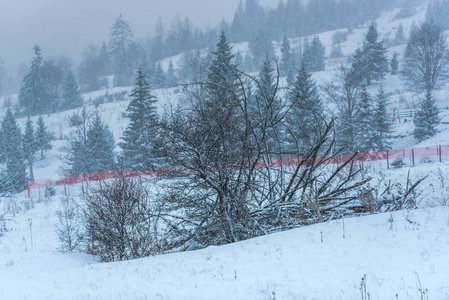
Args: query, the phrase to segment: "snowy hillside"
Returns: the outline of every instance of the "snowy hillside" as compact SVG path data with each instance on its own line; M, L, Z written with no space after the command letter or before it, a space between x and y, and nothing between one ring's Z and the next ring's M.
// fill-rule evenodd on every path
M370 299L420 299L420 289L428 291L429 299L447 299L449 295L449 211L448 206L398 212L334 221L270 235L226 246L210 247L202 250L162 255L131 261L99 264L95 258L80 254L64 254L57 252L57 243L53 226L56 222L55 212L60 201L54 200L49 203L38 203L35 208L18 214L10 224L13 229L1 239L0 252L0 299L173 299L274 299L273 292L277 299L361 299L361 278L366 274L366 290L370 295ZM32 218L33 246L31 250L29 222Z
M62 253L55 229L58 220L57 211L61 209L61 197L64 187L56 186L56 196L44 199L44 189L32 189L30 199L24 192L14 197L0 197L0 299L10 300L41 299L172 299L296 299L300 300L321 299L421 300L449 299L449 156L443 156L440 163L436 157L425 157L416 161L406 160L403 169L387 169L385 160L363 164L363 176L372 177L371 185L384 191L391 183L393 191L403 191L409 175L411 183L428 176L419 187L418 202L419 209L336 220L273 234L233 244L193 251L157 255L132 261L101 263L97 257L78 253ZM64 177L61 171L70 135L76 129L70 126L69 117L79 110L72 110L44 116L46 125L53 136L53 149L34 165L35 179L59 179ZM106 89L82 95L89 112L97 111L119 142L129 121L126 115L131 87ZM412 136L414 125L411 119L404 118L393 123L392 149L445 145L449 145L449 125L444 123L438 126L439 134L419 144ZM390 95L389 111L414 111L421 96L408 90L400 77L388 74L383 82L376 82L369 87L369 92L374 94L381 85ZM349 57L362 43L369 24L351 30L341 47L345 57L326 60L326 71L313 73L313 77L320 86L334 80L339 66L348 62ZM380 38L393 38L400 23L407 35L413 23L417 24L425 18L425 7L418 9L414 16L403 19L395 19L398 10L386 12L376 21ZM180 88L152 90L152 94L157 97L159 111L180 99ZM442 89L436 92L443 120L449 123L449 82ZM341 29L319 34L329 56L332 46L332 36ZM178 69L182 55L161 60L162 67L167 70L170 60ZM66 186L71 195L80 202L81 185ZM248 42L232 45L245 56L248 49ZM388 48L389 58L395 52L402 53L405 45ZM301 39L290 39L292 45L299 45ZM24 118L18 121L23 130L26 122ZM279 43L275 42L276 53L280 53ZM2 106L0 113L1 119L5 111ZM13 103L17 101L17 96L10 98Z

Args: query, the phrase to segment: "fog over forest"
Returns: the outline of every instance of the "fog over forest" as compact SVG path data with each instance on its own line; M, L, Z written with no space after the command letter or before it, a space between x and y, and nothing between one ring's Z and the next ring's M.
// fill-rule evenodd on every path
M2 39L0 46L0 57L5 63L5 67L12 71L16 68L18 63L24 62L28 64L34 53L32 48L35 44L39 44L47 56L57 56L64 54L75 59L76 66L83 48L90 44L108 40L110 28L116 18L120 13L129 22L136 39L144 38L147 34L153 35L154 27L158 17L160 15L167 29L175 17L179 15L182 19L189 18L194 27L205 28L209 26L216 26L221 18L225 18L228 22L232 21L233 15L238 6L240 0L217 1L203 0L167 0L163 1L147 0L76 0L16 0L14 1L2 1L2 8L0 12L0 35ZM259 0L260 5L267 7L276 7L278 0Z

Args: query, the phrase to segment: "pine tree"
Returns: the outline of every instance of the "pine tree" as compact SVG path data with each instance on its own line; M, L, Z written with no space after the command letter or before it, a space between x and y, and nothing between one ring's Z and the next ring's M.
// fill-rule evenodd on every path
M166 75L166 83L165 85L170 88L178 86L178 79L175 71L173 65L172 61L170 60L168 68Z
M249 41L249 48L251 52L253 59L253 68L258 69L262 68L266 58L272 59L274 56L274 50L272 42L268 36L265 32L259 31L255 37Z
M91 124L87 133L87 140L86 144L87 148L87 159L89 172L99 172L111 170L114 170L116 166L115 161L115 156L114 152L115 144L114 138L112 133L109 129L107 125L103 124L102 120L98 113L96 113Z
M13 114L10 109L8 109L1 125L1 159L5 162L6 167L0 174L0 189L4 192L19 192L25 189L27 181L25 157L22 145L22 135L19 127L17 124Z
M390 140L392 136L391 123L389 120L388 115L387 109L388 103L388 97L385 92L381 85L376 96L374 115L375 142L375 147L376 148L372 149L377 151L391 149L391 144Z
M402 24L401 22L396 32L394 42L395 45L401 45L405 43L406 43L407 40L405 36L404 30Z
M290 44L288 39L286 38L288 37L284 37L281 48L281 54L282 54L280 63L279 67L281 76L288 76L292 69L294 70L295 66L293 65L293 61Z
M76 81L76 79L73 73L69 72L66 77L65 80L62 93L62 97L61 110L66 110L78 108L82 106L83 104L83 99L81 95L80 89Z
M154 88L158 88L158 89L166 87L165 86L166 80L166 76L161 64L162 63L157 63L155 67L155 68L151 83Z
M436 103L436 101L433 97L430 92L427 92L426 97L421 101L420 106L415 119L415 124L414 137L420 142L429 138L435 135L438 131L435 127L440 124L439 109Z
M54 109L54 96L52 93L53 89L50 85L49 80L49 75L45 66L40 47L37 44L34 48L35 53L35 57L33 58L29 72L23 79L23 84L20 90L18 99L20 107L26 115L30 116L41 113L46 113Z
M310 73L307 70L307 66L303 63L296 77L295 83L289 92L288 97L291 107L291 113L287 116L288 127L290 131L287 134L288 148L294 153L298 153L297 151L303 151L313 144L317 138L321 136L324 125L324 111L322 102L320 98L316 83L312 78Z
M399 66L399 60L398 56L399 56L397 52L395 52L392 57L390 61L391 74L393 75L397 75L398 74Z
M44 157L44 151L47 151L52 149L51 138L50 134L48 133L42 116L39 116L38 120L37 121L37 126L35 134L35 140L37 149L41 152L41 159L45 158Z
M134 88L130 96L132 99L127 109L128 115L130 122L122 138L123 142L118 144L122 149L122 157L124 166L134 169L143 169L153 167L155 159L154 154L157 149L154 149L154 143L157 137L158 127L158 117L155 105L157 101L150 91L149 85L141 69L139 69Z
M358 150L363 152L372 151L375 147L375 142L376 136L374 124L374 111L372 107L372 101L371 97L368 92L365 85L361 89L359 105L356 115L358 131L356 138L356 142Z
M123 19L122 15L120 15L115 21L111 29L109 44L109 54L112 60L114 75L114 82L116 86L128 86L131 80L135 63L135 45L133 39L133 34L128 22Z
M28 119L25 126L25 131L22 139L23 147L23 151L29 167L29 176L31 181L35 180L34 179L33 168L33 164L36 152L38 151L37 145L35 139L35 135L34 131L33 122L28 117Z
M362 84L370 85L373 80L382 80L388 70L388 61L386 57L386 50L381 41L378 41L378 35L376 27L372 24L369 28L364 40L362 49L358 49L354 55L354 60L352 66L357 77L359 77Z
M304 49L303 57L302 61L306 66L308 71L311 72L324 71L325 67L325 48L320 39L318 35L315 35L310 45L306 41Z
M232 53L232 48L226 35L224 32L222 32L216 51L212 52L214 59L209 67L208 82L207 88L211 98L218 102L223 101L224 103L229 102L229 98L236 88L236 77L232 69L236 67L233 63L234 56Z

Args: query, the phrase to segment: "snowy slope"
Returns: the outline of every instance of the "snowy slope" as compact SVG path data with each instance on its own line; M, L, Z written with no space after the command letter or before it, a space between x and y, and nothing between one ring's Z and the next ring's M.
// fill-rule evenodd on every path
M271 299L273 291L278 299L360 299L359 289L362 276L367 275L367 290L370 294L370 299L395 299L396 292L400 299L420 299L419 288L428 289L431 299L447 299L449 295L449 207L439 207L339 220L288 231L220 247L209 247L203 250L162 255L132 261L100 264L92 257L86 255L58 253L52 223L56 222L54 211L58 205L58 200L49 203L38 203L35 208L17 215L14 220L13 230L3 237L0 252L0 299L216 299ZM30 246L29 218L33 219L33 252Z

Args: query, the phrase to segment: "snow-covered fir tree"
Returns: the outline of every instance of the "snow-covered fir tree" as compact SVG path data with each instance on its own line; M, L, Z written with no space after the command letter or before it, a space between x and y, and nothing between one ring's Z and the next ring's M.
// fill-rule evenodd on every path
M73 73L69 72L66 77L64 83L62 93L61 110L67 110L82 107L83 103L83 99L81 95L80 88Z
M121 13L115 21L111 29L109 44L109 55L112 61L114 76L114 82L115 86L126 86L130 84L133 76L133 70L136 62L135 61L136 51L135 44L133 40L134 35L127 21L123 19Z
M172 60L170 60L166 74L166 81L165 86L170 88L178 86L178 81L179 81L173 66Z
M274 50L272 42L269 37L267 33L260 31L254 38L250 40L248 45L252 55L253 61L253 69L260 70L262 67L267 57L271 60L274 56Z
M311 43L309 45L306 40L304 47L304 51L302 59L302 62L306 65L308 72L324 71L325 67L325 48L320 39L318 35L315 35Z
M360 151L365 152L373 150L375 147L375 142L376 134L374 124L374 115L373 102L370 95L367 90L364 84L361 89L359 102L358 109L356 113L357 125L358 130L357 131L356 138L357 150Z
M6 167L0 172L0 190L3 192L19 192L25 189L27 182L26 165L22 142L22 134L13 114L11 110L8 109L2 122L1 127L0 151L1 155L1 160L5 163Z
M318 91L316 83L307 69L307 66L303 63L297 74L295 83L291 88L288 94L288 98L291 106L291 111L287 117L288 130L286 138L288 144L286 148L293 153L298 153L298 150L303 151L312 145L321 134L325 124L323 109L323 105Z
M44 151L47 151L52 149L51 138L51 136L47 130L45 123L42 116L39 116L39 117L36 124L37 126L35 134L35 140L36 146L41 155L40 155L42 160L44 157Z
M122 137L123 142L120 142L119 145L122 149L121 159L124 167L135 169L144 169L154 167L156 160L155 153L157 149L154 149L154 142L156 141L159 127L158 122L158 116L156 110L155 104L157 100L151 93L150 88L142 69L139 68L134 87L130 96L132 99L127 109L128 115L130 122Z
M388 102L388 96L385 92L382 86L378 89L378 93L376 95L374 113L375 146L374 151L391 149L391 145L392 131L391 127L392 123L389 119L387 110Z
M289 40L285 37L284 37L281 48L281 54L282 54L279 66L280 74L281 76L285 76L287 77L287 81L290 85L294 83L295 69L295 63L292 51Z
M44 62L40 47L37 44L34 48L35 56L32 61L30 69L27 75L24 77L22 86L19 93L18 99L20 107L26 115L30 116L42 113L47 113L54 110L54 102L55 98L52 92L55 89L50 86L49 78L51 77Z
M386 50L382 42L378 40L378 33L374 24L371 24L365 37L362 49L358 48L353 57L353 61L352 66L356 76L360 79L360 83L370 85L373 80L382 80L388 70L389 64L386 55Z
M427 92L426 97L422 100L420 104L419 109L416 113L415 122L414 136L418 141L422 141L427 139L433 136L438 132L436 126L439 125L441 120L439 114L439 109L434 98L430 92Z
M36 152L38 151L37 144L35 139L35 135L34 128L32 120L29 117L26 122L24 134L22 139L23 149L24 154L29 168L29 177L32 182L34 180L33 165L34 160Z
M107 125L104 124L100 117L98 113L96 113L93 118L92 122L87 133L87 139L86 143L87 151L87 161L89 165L89 172L100 172L105 171L112 170L116 169L115 156L114 152L115 146L115 141L112 133L109 129Z
M396 52L395 52L392 57L390 61L390 65L391 73L392 75L396 75L398 74L399 66L399 54Z

